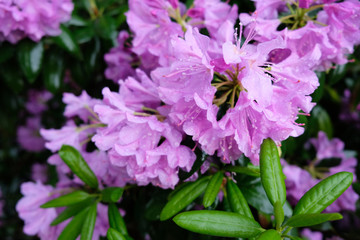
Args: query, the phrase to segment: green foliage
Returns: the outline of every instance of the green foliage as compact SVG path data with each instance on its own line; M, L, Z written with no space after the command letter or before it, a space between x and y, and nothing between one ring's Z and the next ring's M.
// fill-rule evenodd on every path
M77 203L82 202L92 197L91 196L91 195L83 191L82 191L78 190L80 191L75 191L65 195L63 195L46 203L40 206L43 208L49 208L60 207L69 206Z
M328 177L317 184L304 194L295 207L294 211L294 215L303 214L307 214L318 213L322 212L325 208L335 201L347 188L351 185L353 178L352 174L348 172L340 172L335 174Z
M249 238L254 237L264 231L258 223L254 220L243 215L236 213L217 211L201 210L199 211L191 211L182 213L178 215L173 219L175 223L181 227L194 232L215 236L229 237L244 238Z
M63 145L59 151L59 155L63 161L67 164L74 174L78 176L84 183L93 188L98 188L98 181L94 173L90 168L79 152L79 151L74 148L74 147L67 145Z
M218 172L212 176L206 188L205 193L203 199L203 204L205 208L206 208L213 204L220 190L223 180L224 177L222 172Z

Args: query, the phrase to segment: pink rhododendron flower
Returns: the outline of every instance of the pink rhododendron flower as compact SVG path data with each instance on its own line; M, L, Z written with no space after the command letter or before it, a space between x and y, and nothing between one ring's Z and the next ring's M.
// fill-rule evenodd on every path
M0 22L2 22L0 29L0 41L6 40L15 43L25 37L29 37L34 41L39 41L44 35L55 36L61 34L60 24L71 19L71 13L74 7L71 0L2 0L0 3Z
M41 137L39 132L41 127L42 127L41 122L41 118L39 117L31 117L26 119L26 125L24 126L19 126L17 130L17 140L22 148L28 151L38 152L44 150L45 148L45 142L43 138Z

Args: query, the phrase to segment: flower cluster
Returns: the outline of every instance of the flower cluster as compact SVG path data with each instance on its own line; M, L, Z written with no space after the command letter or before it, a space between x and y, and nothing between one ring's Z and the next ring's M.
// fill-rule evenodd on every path
M18 127L17 132L17 140L21 147L27 151L38 152L45 149L45 143L44 139L40 136L39 132L42 127L41 120L42 113L47 110L48 106L47 107L47 102L52 98L52 94L47 91L39 91L31 89L28 92L28 100L25 106L26 112L30 114L30 116L26 118L26 124Z
M44 35L55 36L61 34L60 25L61 23L70 20L72 10L74 6L71 0L0 0L0 20L1 24L0 29L0 41L8 41L12 43L15 43L25 37L29 37L34 41L39 41Z
M307 190L317 184L322 179L333 174L343 171L354 173L354 181L356 181L355 169L357 164L356 158L348 155L344 150L344 144L341 140L336 138L329 140L324 132L319 132L318 138L310 139L308 146L312 145L316 151L316 156L314 160L310 162L308 166L303 169L295 165L284 163L283 171L286 176L287 195L291 203L295 204ZM345 210L355 211L355 204L359 197L350 186L332 205L325 209L326 212L337 212ZM332 166L326 166L326 161L330 159L339 159L338 165Z
M103 57L108 65L104 75L118 84L119 91L106 87L102 89L102 99L94 99L84 91L78 96L71 93L64 94L66 124L60 129L41 129L40 134L46 140L45 147L53 153L47 162L55 166L60 179L55 188L47 186L40 182L23 184L23 198L18 204L17 209L25 224L25 233L32 235L37 234L42 239L57 236L64 226L49 227L49 223L63 210L40 209L40 205L51 199L85 186L77 176L71 177L71 171L57 153L64 144L73 146L79 151L98 179L100 190L109 186L124 186L129 183L144 186L150 184L165 189L174 188L180 180L179 172L190 172L196 159L195 150L199 149L218 162L234 164L243 154L254 164L258 164L260 147L264 139L270 138L279 143L287 138L300 136L304 131L303 124L297 122L299 115L309 115L315 104L310 96L320 84L314 71L328 69L333 64L346 63L346 54L351 53L354 45L360 43L359 17L355 13L359 12L360 6L357 2L350 0L339 3L332 1L316 1L316 5L307 1L256 1L257 11L250 15L238 14L237 5L231 6L220 0L195 0L189 8L177 0L129 0L129 11L125 14L131 33L120 31L118 38L118 45ZM307 190L325 176L344 170L354 173L355 159L345 155L342 143L337 139L330 141L320 132L318 140L310 140L317 150L317 159L310 164L309 172L296 166L285 164L284 171L287 176L288 194L295 202ZM350 188L328 210L354 210L355 194ZM101 216L107 207L99 204L94 239L105 235L108 224ZM325 159L334 157L341 159L341 164L317 175L316 167ZM0 36L14 42L19 38L2 34L0 29ZM61 9L72 10L70 2L65 1ZM319 9L316 19L307 13ZM238 28L234 25L239 17L241 22ZM282 24L287 24L283 30L277 30ZM190 179L196 179L196 172Z
M354 45L360 44L360 36L359 32L360 28L360 2L355 0L347 0L342 2L328 1L288 1L277 0L273 1L256 1L256 11L250 15L245 13L240 15L240 20L251 28L255 26L257 33L256 39L260 42L265 42L280 36L286 39L287 45L291 51L291 55L298 58L311 57L312 61L308 62L310 68L317 70L325 70L330 68L334 64L343 64L347 62L347 55L354 51Z

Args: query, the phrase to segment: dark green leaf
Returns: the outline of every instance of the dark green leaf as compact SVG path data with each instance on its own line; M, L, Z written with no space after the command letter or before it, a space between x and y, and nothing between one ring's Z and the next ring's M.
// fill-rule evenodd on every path
M64 229L61 233L58 238L58 240L74 240L80 235L82 228L84 222L88 212L88 208L86 208L73 218L70 222Z
M0 58L0 63L6 62L9 59L14 55L15 50L14 45L11 44L6 42L2 42L0 46L0 53L1 51Z
M89 198L84 201L71 205L68 207L55 218L51 224L51 226L54 226L74 216L80 212L85 208L91 205L95 200L95 198Z
M213 204L220 190L221 185L223 181L223 173L221 172L217 172L216 174L212 176L206 188L205 193L203 199L203 204L205 208L206 208Z
M55 199L49 201L41 206L41 208L49 208L58 207L69 206L86 200L92 197L91 196L91 195L83 191L78 190L80 191L75 191L65 195L63 195Z
M114 203L119 201L123 193L124 189L119 187L109 187L102 190L102 200L105 202L114 202Z
M311 118L310 124L312 125L312 131L315 133L319 131L323 131L327 134L328 138L332 138L333 133L333 129L332 125L331 120L326 110L319 106L315 106L312 111L311 114L312 117Z
M125 235L128 235L125 223L121 215L120 214L119 210L114 203L110 203L108 207L108 215L109 223L110 227L116 230Z
M74 148L74 147L67 145L63 145L59 151L59 155L61 158L69 167L84 183L93 188L97 188L98 186L98 181L95 175L83 158L79 152L79 151Z
M74 56L79 59L82 59L82 54L78 45L78 44L75 39L71 32L66 26L62 25L61 24L60 30L61 28L62 32L59 36L53 37L53 41L60 47L68 52Z
M204 178L197 180L197 181L190 184L185 187L177 192L169 201L165 206L160 215L160 220L162 221L166 220L170 218L186 207L186 206L192 202L204 192L207 186L209 178L208 177L204 177Z
M347 64L342 64L344 65L336 65L335 69L332 69L330 73L330 78L329 85L332 85L336 83L341 80L343 80L345 76L347 68Z
M93 205L89 207L88 212L86 216L85 220L83 224L81 232L81 236L80 240L88 240L92 239L93 231L94 231L97 214L97 203L94 203Z
M24 41L20 42L19 47L17 54L19 64L24 74L30 83L33 83L36 79L39 73L41 68L44 50L42 41L36 43L29 41Z
M271 230L267 230L260 235L257 239L258 240L281 240L281 236L280 233L273 229L269 229Z
M282 222L283 224L284 218L284 212L282 204L278 201L274 204L274 212L275 218L276 228L278 231L281 227Z
M236 213L217 211L202 210L200 211L193 211L181 213L173 219L175 223L181 227L193 232L215 236L225 237L248 238L254 237L264 231L259 224L254 220L245 216Z
M117 41L117 37L118 33L116 24L116 20L112 17L104 15L96 19L95 24L95 30L98 36L105 39L111 40L114 46L116 45Z
M320 213L328 206L336 200L351 184L353 179L353 175L348 172L340 172L328 177L320 182L304 194L295 207L294 211L294 215L305 214Z
M11 89L16 93L17 93L21 92L24 87L24 81L22 78L21 73L22 72L17 69L17 65L16 63L12 63L12 61L8 61L10 62L6 62L0 65L0 71L2 78Z
M260 177L260 169L254 166L255 167L251 167L235 166L231 166L229 165L224 168L225 172L226 171L249 175L249 176Z
M319 102L323 95L324 91L326 75L325 72L321 72L317 74L319 79L319 84L320 84L318 88L314 91L312 95L311 95L313 103L314 102Z
M260 180L261 179L253 179L255 180L244 184L242 183L239 187L244 196L248 203L248 204L252 206L261 212L271 215L273 215L274 214L273 207L268 199L264 189ZM290 205L287 201L283 206L285 216L292 216L292 210Z
M260 153L260 168L261 180L265 191L270 201L273 205L278 201L283 205L286 200L286 190L284 178L284 174L283 174L278 151L276 145L272 139L269 138L264 140L261 146Z
M229 179L227 183L227 197L229 201L230 206L233 212L238 213L253 219L253 216L245 198L244 197L241 191L238 187L233 181Z
M109 228L107 232L107 236L108 240L127 240L121 233L116 230L112 228Z
M286 221L285 226L296 227L306 227L315 225L323 223L329 221L333 221L342 219L342 215L338 213L328 213L320 214L322 213L319 213L315 214L302 214L296 215L292 217Z
M43 66L43 72L42 70L44 84L47 90L48 90L53 93L56 93L61 87L63 81L64 75L64 60L61 52L57 51L49 51L45 56Z

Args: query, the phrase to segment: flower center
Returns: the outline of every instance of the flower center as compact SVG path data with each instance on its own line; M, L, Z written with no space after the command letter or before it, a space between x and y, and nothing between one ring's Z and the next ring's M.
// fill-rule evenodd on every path
M317 16L317 12L324 6L322 5L315 5L308 8L300 8L297 2L294 2L293 6L288 3L287 2L287 6L290 12L288 12L284 13L280 19L281 23L282 23L279 27L278 29L281 30L286 27L291 30L300 29L298 28L304 27L307 23L308 21L312 21L320 25L326 26L324 25L326 24L321 23L316 20Z
M237 66L233 66L233 72L229 69L225 71L225 74L222 74L215 72L213 81L212 81L211 85L215 87L217 90L214 97L213 104L217 105L220 109L219 111L226 113L229 108L233 108L236 104L239 97L241 91L245 89L238 78L240 73L245 67L240 68L239 64L235 65ZM219 117L219 121L223 115Z

